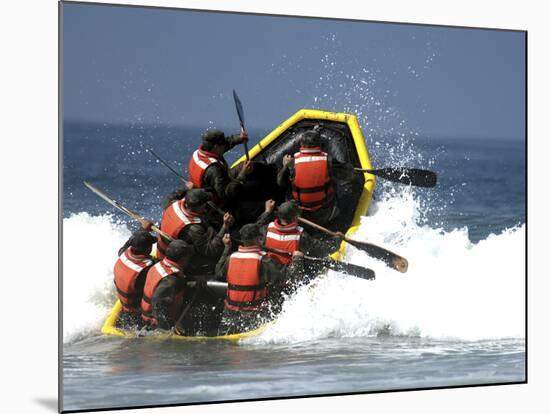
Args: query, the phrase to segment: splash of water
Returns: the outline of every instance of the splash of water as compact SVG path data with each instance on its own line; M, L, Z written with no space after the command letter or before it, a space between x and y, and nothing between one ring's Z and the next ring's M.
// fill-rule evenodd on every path
M115 301L115 297L112 271L117 258L118 250L130 236L130 232L124 224L115 222L112 216L108 215L96 216L90 216L86 211L63 219L63 342L69 342L88 335L98 334L105 317Z
M525 249L525 225L506 230L500 234L493 234L475 245L469 241L467 227L448 232L417 223L419 205L410 193L375 203L372 215L364 217L360 227L354 238L378 244L397 252L410 260L407 274L401 274L386 267L379 261L352 247L348 247L344 260L374 269L376 273L376 281L367 281L332 272L311 285L302 289L284 305L283 311L275 324L252 342L267 343L287 343L331 337L357 337L384 334L427 337L441 339L476 340L502 338L523 338L525 331Z
M376 281L366 281L332 271L309 286L301 289L285 303L282 313L273 327L254 340L263 343L287 343L331 337L355 337L376 335L382 332L401 335L470 340L512 337L521 338L524 334L525 225L509 229L497 235L493 234L475 245L469 241L467 227L448 232L418 223L420 205L411 192L404 192L375 202L370 215L364 217L355 238L381 245L409 259L409 270L405 275L389 269L382 263L351 247L346 250L345 261L375 269ZM131 234L124 224L115 222L111 216L91 216L86 213L80 213L64 219L64 313L64 342L92 335L97 335L104 319L115 300L112 279L112 271L118 249Z

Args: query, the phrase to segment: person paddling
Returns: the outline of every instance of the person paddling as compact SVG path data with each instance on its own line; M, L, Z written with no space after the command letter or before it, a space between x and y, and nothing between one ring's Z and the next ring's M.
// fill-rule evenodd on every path
M203 219L208 209L208 204L212 199L212 195L203 189L190 189L183 199L173 201L164 211L160 227L161 231L174 239L183 240L194 248L195 255L187 270L190 275L196 275L213 274L215 265L223 251L224 247L222 240L223 235L228 232L233 222L232 214L224 213L223 222L218 232ZM160 234L157 239L157 247L160 259L164 257L168 243Z
M172 329L178 317L186 286L186 276L183 271L194 253L193 247L181 240L174 240L168 246L166 250L166 257L149 269L147 273L141 303L141 316L145 324L150 328Z
M281 283L295 272L300 272L303 264L303 254L298 251L294 252L291 265L287 266L282 265L269 256L262 249L260 244L262 236L258 224L245 224L240 231L241 244L236 252L231 254L230 240L226 240L226 246L224 253L217 266L216 273L226 279L228 286L219 332L220 335L250 330L255 328L261 324L269 314L269 308L270 300L275 298L270 296L270 289Z
M298 223L298 218L302 214L297 202L293 200L282 203L278 208L276 215L276 219L269 223L262 231L265 235L264 245L268 250L268 255L283 265L287 265L291 262L292 256L274 251L269 251L269 248L289 253L299 250L307 255L314 256L325 256L337 249L340 242L339 237L345 237L341 232L336 233L338 237L322 241L308 234Z
M119 251L119 256L114 266L113 272L116 294L122 305L122 310L119 321L120 326L130 326L139 325L141 319L140 316L141 311L140 307L146 275L148 271L155 262L151 256L152 246L156 240L149 232L144 229L140 229L135 231L125 244Z
M279 172L277 178L278 185L291 193L291 198L297 201L304 217L323 225L328 223L336 217L338 213L335 190L331 176L331 163L326 152L321 151L321 138L319 132L312 130L301 133L300 142L300 151L293 155L287 154L283 157L283 166Z
M192 184L193 188L200 188L205 189L212 193L214 197L213 201L220 206L226 205L228 201L235 198L235 193L237 189L246 179L246 175L251 172L252 166L249 161L246 162L234 179L230 179L228 163L224 158L223 154L233 148L234 146L248 141L248 136L245 131L241 131L240 135L234 135L227 138L222 130L215 129L209 129L202 134L202 145L193 153L191 158L188 163L188 171L189 179Z

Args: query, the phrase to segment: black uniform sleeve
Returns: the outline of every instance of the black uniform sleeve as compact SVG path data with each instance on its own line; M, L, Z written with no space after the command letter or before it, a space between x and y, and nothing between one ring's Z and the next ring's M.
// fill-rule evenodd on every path
M263 227L267 226L274 218L274 213L272 212L268 212L264 211L258 218L255 223L262 228Z
M227 271L229 260L231 253L231 246L225 246L223 253L216 265L215 271L216 277L218 281L227 281Z
M291 183L294 177L294 158L289 163L285 165L278 171L277 178L277 183L279 187L287 191L291 191Z
M240 174L234 179L230 178L227 172L223 171L221 167L216 164L211 164L205 171L203 178L205 185L214 189L214 190L218 196L225 200L235 198L239 188L242 184L244 177Z
M323 257L337 250L340 244L340 240L336 238L329 239L321 241L305 232L302 235L300 242L300 251L307 255L314 256L318 256Z
M222 240L224 226L218 233L211 227L206 227L201 224L191 224L184 228L179 238L193 245L195 252L199 255L210 258L217 259L224 249L224 245Z
M277 285L288 279L299 277L299 276L303 270L303 258L299 257L293 258L292 262L286 267L268 256L263 256L260 271L260 278L263 283L267 283L271 285Z
M172 314L172 310L174 306L174 301L178 292L184 287L184 281L183 277L169 276L160 281L154 293L152 300L152 309L153 315L159 323L159 327L163 329L170 329L175 323L175 315Z
M357 175L352 164L346 163L341 163L336 160L329 159L328 164L329 171L329 175L333 181L334 180L349 182L357 178Z
M286 274L285 273L285 267L270 257L266 255L262 259L260 270L260 278L261 282L266 283L273 285L285 279Z
M240 139L240 134L237 134L233 135L226 137L226 148L225 152L227 152L242 142L241 137Z

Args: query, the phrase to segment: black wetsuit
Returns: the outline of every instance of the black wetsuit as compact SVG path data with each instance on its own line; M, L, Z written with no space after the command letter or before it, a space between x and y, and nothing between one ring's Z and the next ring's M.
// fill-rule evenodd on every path
M158 327L162 329L171 329L179 316L179 311L181 307L181 302L178 304L178 296L185 288L185 278L178 273L164 278L159 282L154 292L151 303L152 303L152 312L153 316L158 322Z
M205 223L199 223L186 225L178 236L178 239L183 240L189 244L193 245L196 254L186 268L186 274L190 276L199 275L213 274L216 262L222 253L224 248L222 237L227 232L223 225L218 232L212 227Z

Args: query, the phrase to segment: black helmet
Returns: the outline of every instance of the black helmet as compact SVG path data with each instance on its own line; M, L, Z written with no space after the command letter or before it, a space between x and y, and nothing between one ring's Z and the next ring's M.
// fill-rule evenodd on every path
M192 209L196 209L204 206L207 202L211 201L213 197L210 193L203 189L190 189L185 195L185 204L188 208Z
M299 216L301 211L298 204L295 200L291 200L283 203L278 207L277 212L277 216L278 218L288 222L295 220L296 217Z
M185 256L193 253L193 246L188 244L184 241L180 240L173 240L168 246L166 250L166 257L171 260L176 262Z
M144 230L138 230L131 236L130 241L130 245L132 249L135 254L148 254L156 240L150 233Z
M212 145L225 145L226 143L224 132L218 129L209 129L204 132L203 131L202 138L203 144Z
M253 223L249 224L247 224L242 227L239 232L241 238L243 242L252 242L256 240L261 237L260 229L258 225Z
M318 132L314 130L309 130L311 131L306 131L301 134L300 138L300 142L302 146L307 148L318 147L320 146L320 137L321 139L319 132Z

